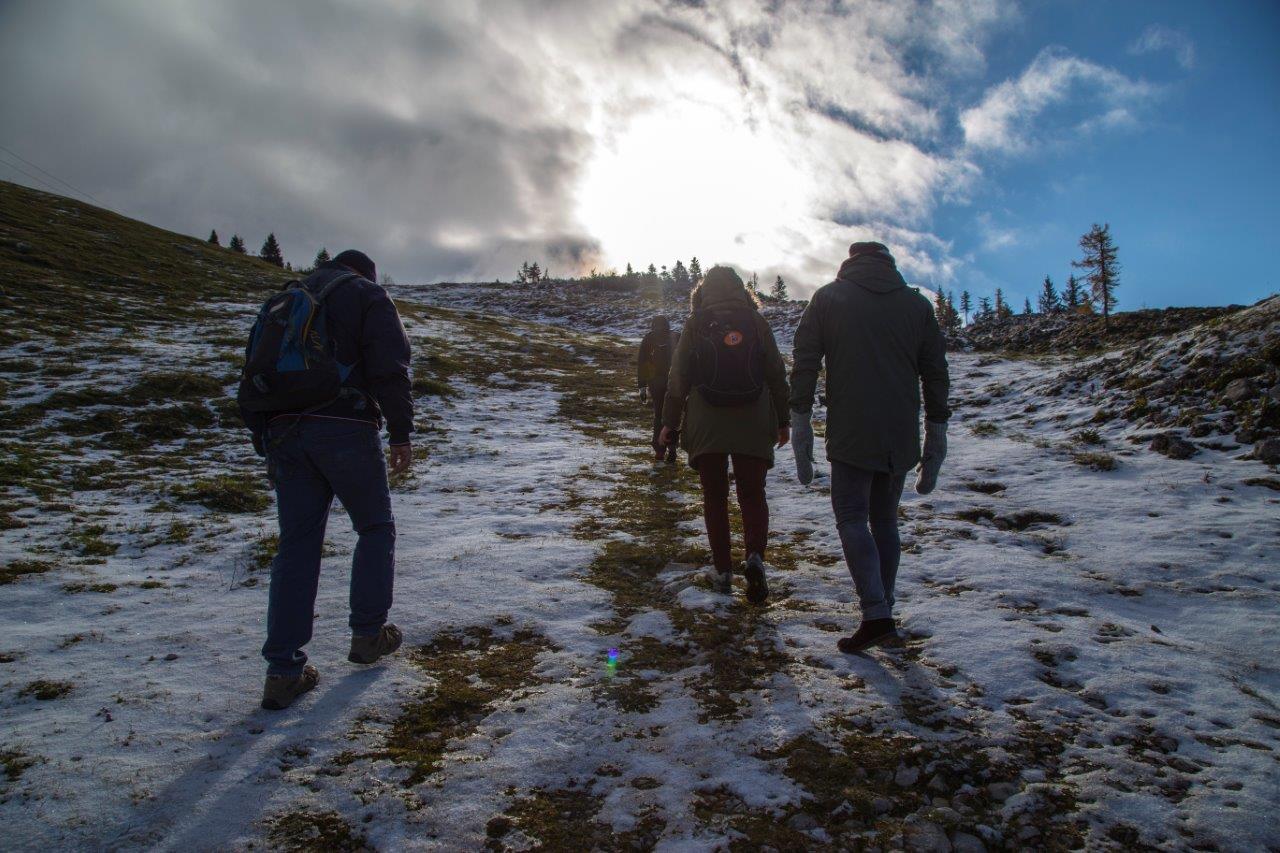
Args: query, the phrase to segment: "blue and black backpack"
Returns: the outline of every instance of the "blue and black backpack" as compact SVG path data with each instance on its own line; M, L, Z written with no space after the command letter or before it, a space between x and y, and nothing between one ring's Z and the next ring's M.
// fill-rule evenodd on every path
M328 332L325 302L337 287L359 276L348 272L333 279L317 292L298 281L290 281L283 290L269 298L261 308L253 329L237 396L239 404L248 412L299 412L314 411L329 405L341 396L343 383L354 366L338 363Z

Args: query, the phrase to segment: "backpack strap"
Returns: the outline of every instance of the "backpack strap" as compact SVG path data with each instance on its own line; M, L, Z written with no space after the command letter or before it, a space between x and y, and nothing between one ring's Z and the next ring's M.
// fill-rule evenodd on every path
M357 273L351 272L339 275L326 284L315 297L317 301L321 303L325 301L330 294L339 286L352 279L361 277Z

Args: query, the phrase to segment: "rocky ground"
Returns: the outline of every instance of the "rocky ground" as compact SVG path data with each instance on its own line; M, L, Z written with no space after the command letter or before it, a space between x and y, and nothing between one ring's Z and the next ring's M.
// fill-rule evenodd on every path
M986 319L969 324L955 338L952 345L957 349L991 352L1043 354L1081 352L1092 353L1180 333L1199 325L1241 310L1242 306L1222 307L1148 309L1115 313L1108 319L1096 314L1058 313L1054 314L1016 315L1003 319Z

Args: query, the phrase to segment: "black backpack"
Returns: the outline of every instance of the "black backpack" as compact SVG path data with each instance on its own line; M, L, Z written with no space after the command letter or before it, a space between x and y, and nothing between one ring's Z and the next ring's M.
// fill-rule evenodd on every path
M339 285L360 276L347 272L331 280L317 293L298 281L290 281L283 290L266 300L255 322L237 396L238 401L245 410L256 412L316 411L337 400L342 395L342 385L353 367L337 362L328 332L325 301Z
M758 399L764 387L764 356L757 330L755 310L747 305L700 310L695 313L693 327L694 338L691 368L691 384L710 405L720 407L746 406Z

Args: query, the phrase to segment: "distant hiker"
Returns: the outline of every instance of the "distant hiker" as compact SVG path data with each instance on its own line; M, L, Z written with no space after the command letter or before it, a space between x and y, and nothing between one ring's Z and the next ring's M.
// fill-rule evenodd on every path
M860 600L863 619L856 633L839 641L841 651L860 652L897 635L893 617L894 589L900 554L897 511L907 472L920 463L915 491L923 495L933 491L946 451L949 379L943 337L930 302L904 282L888 249L878 242L853 243L835 281L819 289L805 310L795 335L791 406L796 431L794 449L798 477L804 484L812 480L813 436L810 419L817 378L825 359L827 404L826 447L831 466L831 499L846 560ZM926 419L923 458L920 446L921 385Z
M766 475L774 460L774 446L783 447L789 439L788 391L784 364L768 322L758 313L756 300L733 269L719 265L708 271L702 283L691 292L691 313L680 336L669 375L660 440L665 446L674 443L677 430L691 466L698 471L703 493L704 517L714 565L713 587L720 593L730 593L733 566L730 545L728 465L732 464L743 521L746 558L743 573L747 582L747 600L763 604L768 594L764 560L769 524L765 487Z
M267 620L267 639L261 651L269 667L261 706L281 710L317 684L319 674L302 649L312 637L312 624L327 517L336 494L359 536L352 563L349 624L353 633L348 660L369 665L400 647L402 633L386 619L392 600L396 532L380 434L384 418L390 435L390 472L405 472L411 463L412 403L409 372L409 344L394 303L376 280L376 265L362 252L348 250L319 265L310 275L267 300L251 334L238 398L257 453L265 456L276 493L280 534L278 550L272 563Z
M652 318L650 330L641 341L637 363L637 378L641 402L650 405L653 413L652 445L656 460L660 461L665 457L668 464L674 464L676 457L675 443L665 446L660 441L663 408L667 391L667 381L673 354L680 335L672 332L667 317L659 315Z

